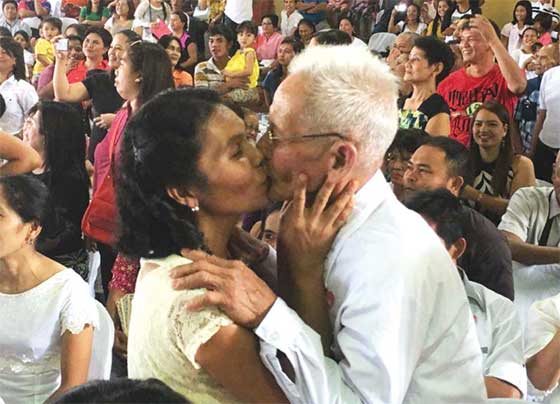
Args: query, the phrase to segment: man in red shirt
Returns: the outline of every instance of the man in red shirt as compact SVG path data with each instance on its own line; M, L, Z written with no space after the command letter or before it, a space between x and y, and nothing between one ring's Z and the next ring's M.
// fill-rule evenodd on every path
M447 77L438 85L438 92L446 101L451 111L451 137L466 145L469 143L472 117L478 105L488 100L495 100L503 104L512 116L517 100L517 96L524 92L527 84L525 75L508 53L490 21L481 15L461 21L459 25L460 39L460 48L465 66Z

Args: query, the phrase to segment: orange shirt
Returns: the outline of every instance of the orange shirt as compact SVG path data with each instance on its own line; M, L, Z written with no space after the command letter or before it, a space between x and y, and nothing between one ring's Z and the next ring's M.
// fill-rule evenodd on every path
M176 89L177 88L181 86L193 86L193 79L191 75L187 72L178 69L174 69L172 74Z

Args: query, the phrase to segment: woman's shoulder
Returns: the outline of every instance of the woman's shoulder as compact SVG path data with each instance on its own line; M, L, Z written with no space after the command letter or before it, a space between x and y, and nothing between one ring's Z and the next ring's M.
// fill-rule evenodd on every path
M516 173L523 170L529 169L533 170L533 162L527 157L521 154L516 154L513 156L512 163L512 170Z

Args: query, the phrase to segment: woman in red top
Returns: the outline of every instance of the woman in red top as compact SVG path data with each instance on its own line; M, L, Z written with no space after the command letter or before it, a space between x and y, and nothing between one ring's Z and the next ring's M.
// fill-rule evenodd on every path
M158 45L144 42L139 42L131 45L123 56L115 77L115 86L119 94L125 101L124 107L118 111L107 135L95 150L95 158L94 173L95 179L93 196L82 223L82 227L86 235L96 241L101 257L101 273L104 292L108 293L108 285L111 275L111 270L116 254L112 246L117 229L116 214L116 201L113 178L118 168L119 148L127 121L144 103L162 90L174 87L169 58L166 52Z

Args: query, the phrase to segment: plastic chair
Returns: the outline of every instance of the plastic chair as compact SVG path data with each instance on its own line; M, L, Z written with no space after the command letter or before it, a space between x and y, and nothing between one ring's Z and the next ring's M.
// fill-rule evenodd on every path
M368 48L372 51L378 53L384 53L389 51L395 41L397 36L395 34L384 32L376 33L371 36L368 43Z
M109 314L103 305L96 300L95 302L99 317L99 328L94 330L92 350L88 376L88 380L109 380L111 371L112 361L112 351L114 340L114 324Z

